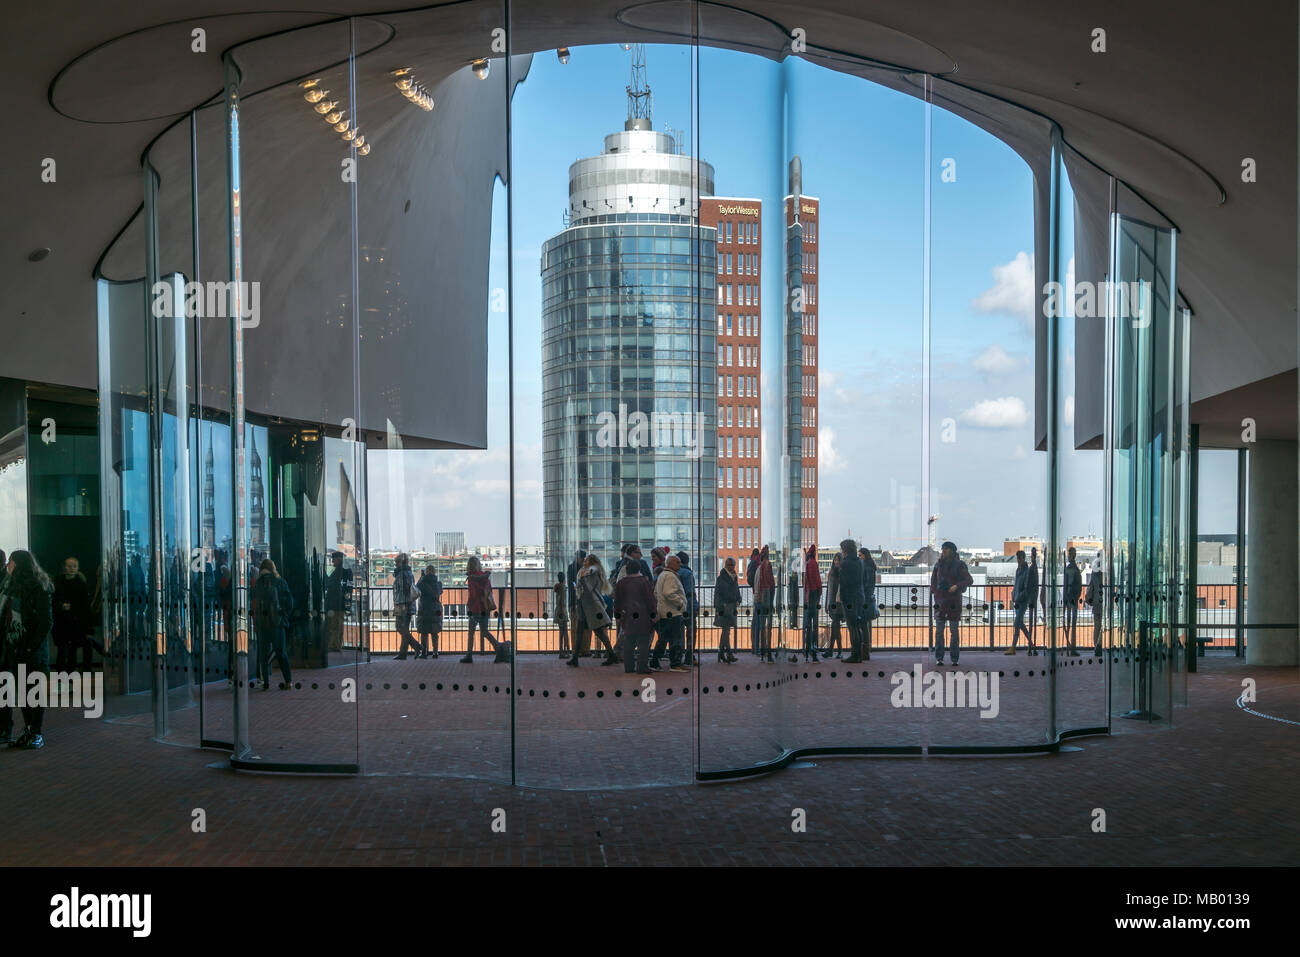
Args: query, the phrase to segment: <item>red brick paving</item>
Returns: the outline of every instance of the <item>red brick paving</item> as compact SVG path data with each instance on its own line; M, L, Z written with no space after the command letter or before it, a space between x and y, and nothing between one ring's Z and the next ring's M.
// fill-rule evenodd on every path
M152 742L149 716L94 723L53 712L43 752L0 752L5 811L0 817L0 864L610 864L780 864L1293 865L1300 856L1300 825L1295 816L1300 727L1248 715L1234 705L1244 676L1258 680L1258 711L1290 717L1300 711L1297 670L1250 668L1234 658L1206 658L1188 681L1189 707L1175 710L1173 729L1153 730L1123 722L1122 734L1078 740L1080 751L1051 756L980 758L823 758L764 777L723 784L685 784L618 790L610 787L660 766L664 781L690 775L691 707L674 706L651 718L645 705L619 699L519 698L521 778L556 784L585 754L603 770L582 772L605 787L583 791L519 788L456 774L508 775L508 722L488 733L482 721L506 713L494 691L419 696L396 688L361 708L364 777L304 777L240 774L223 767L223 754ZM766 709L777 709L790 728L816 731L818 713L879 741L906 727L895 712L865 710L889 683L874 677L875 697L840 678L811 678L728 698L729 716L714 727L718 755L764 752L791 737L757 730ZM324 693L254 692L254 745L262 748L313 740L321 752L341 751ZM522 659L520 688L549 689L629 686L629 679L584 667L577 676ZM1003 683L1004 704L1028 720L1038 712L1028 675ZM933 741L949 715L913 710L911 731ZM174 741L198 729L191 710L173 713ZM1083 665L1062 671L1062 686L1095 680ZM207 811L208 833L194 835L189 825L196 806ZM498 681L486 660L470 669L478 684ZM1107 833L1091 832L1092 811L1099 806L1107 812ZM499 806L507 815L507 833L491 832L492 811ZM793 808L807 811L807 833L791 832ZM440 776L403 774L438 759ZM1074 706L1091 711L1092 693L1079 693ZM414 713L423 726L396 728ZM839 712L861 707L857 723Z

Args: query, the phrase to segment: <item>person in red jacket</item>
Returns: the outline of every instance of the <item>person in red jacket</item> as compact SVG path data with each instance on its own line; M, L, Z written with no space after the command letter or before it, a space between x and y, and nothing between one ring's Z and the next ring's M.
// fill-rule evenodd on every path
M804 577L803 649L805 662L817 661L818 639L818 620L822 591L822 582L816 552L816 545L808 546L805 554Z
M496 640L489 630L490 614L496 606L492 594L492 586L489 572L482 570L478 556L470 556L467 565L467 599L466 608L469 624L467 653L459 662L473 664L473 641L476 628L480 631L484 640L491 644L496 654L494 663L508 663L510 659L508 642Z
M761 550L754 583L754 606L760 644L759 648L760 660L774 664L771 643L771 624L775 591L775 580L769 557L769 548L765 545Z

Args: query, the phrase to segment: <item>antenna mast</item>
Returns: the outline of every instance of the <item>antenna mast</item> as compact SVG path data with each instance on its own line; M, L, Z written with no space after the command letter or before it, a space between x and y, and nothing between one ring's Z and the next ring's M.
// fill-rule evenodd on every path
M653 104L652 92L647 82L645 72L645 44L632 44L632 59L630 83L626 88L628 99L628 123L630 129L635 120L645 120L645 128L649 128L652 120Z

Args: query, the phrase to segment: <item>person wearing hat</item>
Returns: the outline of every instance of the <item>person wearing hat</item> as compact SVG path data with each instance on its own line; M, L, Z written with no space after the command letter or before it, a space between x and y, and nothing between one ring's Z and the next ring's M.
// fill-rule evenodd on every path
M966 564L960 560L956 545L949 540L942 544L940 556L931 574L931 588L936 626L935 647L937 665L944 665L945 643L944 633L946 622L950 636L949 648L952 664L957 666L960 653L959 622L961 615L961 596L973 581Z

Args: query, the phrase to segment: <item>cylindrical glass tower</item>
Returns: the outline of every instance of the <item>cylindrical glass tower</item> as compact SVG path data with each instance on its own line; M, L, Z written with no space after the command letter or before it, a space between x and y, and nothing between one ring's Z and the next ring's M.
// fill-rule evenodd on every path
M567 228L543 244L541 267L543 286L543 449L545 537L550 570L564 570L577 549L596 553L609 569L624 542L638 542L646 553L656 544L689 551L701 581L716 573L716 332L715 327L716 229L699 226L698 197L713 193L713 167L681 153L673 136L652 130L649 118L633 117L622 131L606 136L604 153L571 164Z

